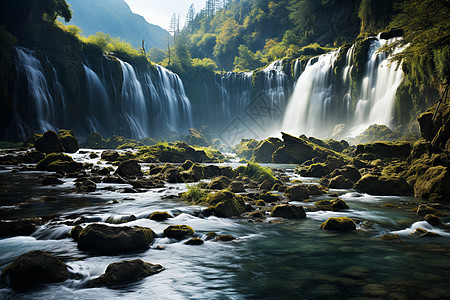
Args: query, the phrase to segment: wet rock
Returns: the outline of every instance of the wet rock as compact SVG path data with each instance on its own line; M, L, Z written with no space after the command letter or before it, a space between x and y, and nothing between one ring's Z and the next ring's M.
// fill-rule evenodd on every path
M408 184L402 177L394 176L387 177L385 176L380 176L372 174L368 174L364 176L355 184L354 189L359 192L366 193L373 195L394 195L398 196L405 195L410 195L412 190Z
M426 230L422 228L418 228L412 233L411 234L412 236L421 237L439 237L440 235Z
M12 220L0 220L0 237L15 236L27 236L32 234L36 230L37 226L42 225L43 223L42 218L24 218L26 219Z
M260 211L255 211L250 213L249 213L248 217L252 219L261 219L265 218L265 216L264 212Z
M401 243L402 241L401 237L397 234L387 234L380 237L380 238L382 241L393 242Z
M156 234L149 228L137 226L131 227L124 227L110 226L102 224L91 224L84 228L81 232L78 239L78 248L81 250L86 250L106 254L120 253L127 252L144 250L148 249Z
M79 144L78 140L75 136L75 134L73 130L68 130L60 129L58 133L58 137L64 149L64 152L71 153L76 153L79 149Z
M95 192L97 189L96 183L91 180L87 179L76 183L76 189L78 193L84 193Z
M192 182L196 182L203 178L204 178L204 171L203 166L202 166L198 164L193 164L186 172L192 181Z
M393 157L401 158L405 158L409 156L411 152L411 147L409 142L377 142L370 144L358 144L355 153L355 155L360 157L364 154L371 154L378 158L395 158Z
M215 239L217 236L218 235L214 232L208 232L206 235L205 239L206 241Z
M214 240L214 241L219 242L225 242L232 241L236 239L234 236L227 234L223 234L225 235L218 235Z
M275 202L280 201L280 197L278 195L268 192L264 192L266 193L262 193L259 195L260 199L264 201L264 203L271 203Z
M342 175L339 175L334 177L329 180L328 188L341 189L349 189L353 187L354 183L351 181L347 179Z
M261 190L263 190L270 191L272 187L272 185L270 181L266 179L267 180L265 180L257 187Z
M62 144L58 137L58 136L54 131L50 130L46 132L45 132L42 137L35 141L34 145L36 149L40 152L48 154L51 153L64 152L64 149Z
M66 281L69 275L67 267L56 257L40 250L34 250L26 253L20 256L4 269L1 275L2 281L7 283L7 285L14 289L21 290L30 288L38 284L47 283L54 283Z
M427 222L431 225L437 227L442 227L443 225L439 217L433 214L426 214L424 218L426 222Z
M208 185L207 188L210 189L217 190L221 190L226 188L230 185L231 181L228 177L224 176L220 176L213 179L212 180Z
M211 205L204 211L208 215L216 215L214 216L229 218L229 217L238 216L245 212L245 204L242 197L231 192L227 190L222 190L218 192L213 194L209 194L205 201Z
M103 136L97 132L91 132L88 137L85 143L85 145L87 148L98 149L105 148L106 146L106 140L104 140Z
M164 229L163 233L165 237L172 238L179 240L181 240L187 238L191 236L195 233L192 227L185 225L171 225Z
M194 163L190 160L186 160L180 167L184 169L185 170L189 170L191 168Z
M299 206L287 204L281 204L283 205L278 205L274 207L271 213L272 218L273 217L279 217L293 219L301 219L306 218L306 214L302 206Z
M211 178L216 177L221 175L221 170L218 166L214 165L206 165L208 166L204 166L204 174L205 178Z
M330 210L335 211L349 209L349 207L345 201L337 198L338 199L330 200L322 200L315 202L315 206L322 210Z
M234 193L240 193L245 192L245 189L243 183L239 181L232 181L229 186L229 189Z
M134 260L122 261L110 264L107 268L104 274L97 278L91 281L92 286L105 286L110 287L119 285L140 280L144 278L158 273L164 270L162 266L158 264L153 264L143 261L139 259Z
M308 185L306 186L308 194L311 195L316 196L325 194L329 191L328 190L327 188L323 186L316 185L312 184L314 185Z
M62 184L65 183L56 176L45 176L42 182L43 185L55 185Z
M105 221L105 223L116 224L120 224L129 222L137 220L136 216L132 215L128 215L126 216L112 216L108 217Z
M139 164L136 160L129 160L122 162L117 169L116 172L119 176L137 176L142 175L141 168Z
M414 187L414 195L417 197L427 199L433 201L449 201L450 197L450 173L447 167L441 166L434 166L436 167L431 167L421 176L416 180Z
M57 172L58 171L66 173L72 173L79 172L84 166L80 163L76 162L69 156L62 153L50 153L42 160L36 165L36 170L43 171Z
M116 151L108 150L101 152L101 159L107 161L112 162L117 161L120 156L120 154Z
M156 221L163 221L169 218L173 218L172 217L169 213L164 211L162 212L156 211L158 212L153 212L149 217L149 219Z
M195 237L192 238L185 242L186 245L200 245L204 244L204 241L202 239Z
M235 172L231 167L227 166L221 166L220 169L220 175L223 176L228 177L230 179L234 179L236 177L236 173Z
M261 141L253 150L252 156L253 156L255 162L269 163L273 162L272 161L272 157L274 153L279 147L283 146L283 142L280 139L276 138L268 138L268 139Z
M81 231L84 229L80 226L79 225L75 226L71 229L70 234L70 235L74 241L78 241L78 238L81 233Z
M355 222L351 219L347 217L332 217L328 219L328 220L321 224L321 229L325 230L338 231L349 231L356 230L356 226Z
M177 183L182 182L181 174L180 173L178 169L174 167L170 167L172 168L167 168L164 172L163 176L164 180L170 183Z
M432 214L439 217L444 217L448 215L448 214L437 209L432 207L425 204L420 204L416 211L417 216L424 217L429 214Z
M288 187L285 192L284 194L289 200L294 201L301 201L309 198L309 196L307 188L302 184L298 185L296 185Z
M121 184L125 184L128 182L123 179L123 178L116 176L110 175L112 176L108 176L104 178L103 178L102 182L105 183Z

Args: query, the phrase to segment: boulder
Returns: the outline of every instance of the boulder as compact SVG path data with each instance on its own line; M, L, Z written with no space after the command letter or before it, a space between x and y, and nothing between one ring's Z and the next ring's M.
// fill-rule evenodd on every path
M341 199L337 198L338 199L330 200L322 200L315 202L315 206L320 209L323 210L334 210L332 211L348 209L349 207L345 201Z
M253 157L255 162L270 163L272 162L272 157L274 153L277 149L283 145L282 141L277 138L268 138L268 139L261 141L256 148L253 149Z
M440 217L444 217L448 216L448 214L439 210L435 208L425 204L421 204L416 210L416 214L421 217L426 217L424 216L431 214Z
M219 217L229 217L238 216L245 212L245 204L241 196L233 193L227 190L222 190L213 194L209 194L205 201L211 205L204 211L208 214L212 214Z
M192 227L185 225L170 225L163 231L164 237L173 238L179 240L181 240L190 237L195 233Z
M339 175L345 176L343 177L348 180L354 184L355 183L361 178L361 175L358 169L350 165L348 165L339 169L335 169L330 175L331 179L332 178Z
M42 225L43 223L42 218L25 218L27 219L11 220L0 220L0 237L15 236L27 236L32 234L36 230L37 226Z
M172 217L168 212L162 211L164 212L156 211L158 212L153 212L149 217L149 219L156 221L163 221L169 218L173 218Z
M342 175L337 175L329 180L328 188L341 189L349 189L353 187L354 183L351 181L347 179Z
M359 192L366 193L373 195L396 195L394 196L410 195L412 191L411 187L408 184L402 177L396 176L392 176L388 177L384 176L380 176L372 174L368 174L364 176L355 184L354 189Z
M305 185L301 184L297 185L291 186L287 188L284 194L290 201L301 201L309 198L308 190L307 189Z
M226 188L230 185L231 181L228 177L222 176L220 176L213 179L212 180L208 185L207 188L210 189L217 190L221 190Z
M279 217L293 219L301 219L306 218L306 214L303 207L301 206L292 205L286 204L282 204L280 205L276 205L273 209L271 213L272 218L273 217Z
M196 237L192 237L192 238L185 242L184 244L189 245L200 245L204 244L204 241L201 239Z
M97 189L96 183L91 180L87 179L80 182L76 182L76 189L78 193L84 193L95 192Z
M64 152L71 153L76 153L79 149L79 144L78 140L75 136L75 134L73 130L68 130L60 129L58 133L58 137L64 149Z
M377 158L405 158L409 156L411 152L411 146L409 142L377 142L370 144L358 144L355 153L355 155L372 154Z
M101 159L107 161L112 162L117 161L120 156L120 154L116 151L110 150L106 150L101 153Z
M124 227L110 226L102 224L90 224L80 232L78 239L78 248L81 250L91 251L103 254L111 254L145 250L148 249L156 234L149 228L137 226L131 227Z
M163 176L164 180L170 183L178 183L183 182L180 173L178 169L179 168L171 167L164 170Z
M272 161L275 163L284 163L289 164L294 162L293 158L289 155L286 149L286 146L282 145L284 146L278 148L273 154L272 157Z
M267 180L265 180L257 187L261 190L263 190L270 191L272 187L272 185L270 181L266 179Z
M325 187L320 185L310 184L312 185L306 185L307 191L310 196L312 195L315 196L326 194L328 191L329 190Z
M88 148L96 149L105 148L106 146L106 141L100 133L96 132L91 132L88 137L85 143L85 146Z
M1 279L14 289L21 290L30 288L38 284L47 283L53 283L62 282L68 279L69 273L67 267L56 257L40 250L35 250L26 253L20 256L4 269L1 275Z
M414 188L414 194L416 197L425 199L433 201L450 201L450 173L447 167L441 166L437 166L433 167L430 167L423 175L418 177L415 183Z
M123 261L113 263L108 266L104 274L97 278L91 281L92 286L105 286L110 287L119 285L140 280L144 278L158 273L164 270L162 266L158 264L153 264L143 261L139 259Z
M194 164L191 160L187 160L182 164L179 166L185 170L189 170L192 166Z
M260 199L264 201L266 203L271 203L276 202L282 200L279 198L281 197L276 194L270 193L271 192L260 193Z
M64 149L62 144L58 137L58 136L54 131L50 130L46 132L45 132L42 137L35 141L34 145L37 151L48 154L53 153L64 152Z
M433 214L426 214L424 218L426 222L433 226L440 227L444 226L439 217Z
M47 156L36 165L36 170L43 171L51 171L55 172L58 171L62 171L66 173L71 173L80 171L84 166L80 163L76 162L69 156L62 153L53 153L46 155Z
M142 174L140 165L139 164L136 160L129 160L122 162L117 169L116 172L119 176L137 176Z
M232 181L229 186L229 189L234 193L238 193L245 192L245 189L243 183L239 181Z
M325 230L338 231L349 231L356 230L356 226L355 222L351 219L347 217L332 217L328 219L328 220L321 224L321 229Z
M234 236L227 234L222 234L224 235L219 235L215 237L214 241L219 242L225 242L232 241L236 239Z

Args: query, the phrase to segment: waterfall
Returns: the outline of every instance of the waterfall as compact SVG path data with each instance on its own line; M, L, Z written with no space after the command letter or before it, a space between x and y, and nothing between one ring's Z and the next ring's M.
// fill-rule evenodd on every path
M371 42L363 79L360 85L356 105L352 105L352 97L351 74L353 66L354 46L348 49L346 56L346 62L341 74L335 74L335 63L339 53L339 49L309 60L305 69L295 84L293 93L286 109L283 121L282 130L297 135L304 134L321 138L330 137L336 125L341 124L347 124L347 132L352 135L357 135L370 125L375 123L391 126L396 91L403 79L403 73L395 64L389 65L386 53L377 51L384 43L392 41L373 39ZM337 86L344 87L341 95L337 90Z
M19 78L16 82L16 90L21 88L19 86L21 78L25 78L27 89L27 93L18 100L18 93L23 93L23 91L16 91L12 121L16 124L9 127L16 127L21 138L26 138L25 133L26 127L34 131L41 132L48 130L53 130L57 127L60 120L60 112L64 111L64 96L61 85L57 80L55 69L51 66L53 74L53 81L48 82L42 64L38 59L34 57L34 52L26 48L16 47L16 65ZM52 96L53 88L57 97Z
M193 126L192 111L190 101L186 95L183 84L178 75L157 64L158 75L156 88L152 85L152 90L156 91L155 99L159 105L160 110L157 116L157 125L161 131L167 130L181 132Z
M229 72L219 77L221 78L217 81L217 86L220 92L221 100L220 106L221 116L221 125L231 122L234 117L241 116L243 119L244 110L250 104L251 96L252 72L245 72L239 73Z
M355 122L354 127L351 132L352 135L356 135L372 124L381 124L389 126L392 122L396 91L400 85L403 79L403 73L401 68L397 68L396 62L389 66L386 53L376 51L386 43L390 43L394 40L382 40L378 39L373 41L370 47L368 59L365 70L365 74L362 83L360 95L356 105L355 116ZM401 51L400 48L395 51Z
M282 129L288 132L296 135L305 134L317 137L323 137L326 133L328 129L326 124L329 124L334 113L331 109L331 103L333 95L334 73L334 63L339 51L335 51L309 60L302 74L296 82L292 96L286 109L283 121Z
M108 120L107 118L111 118L111 112L110 107L108 104L108 96L107 91L104 84L101 80L99 76L91 69L87 66L83 64L86 85L87 89L86 90L87 94L86 97L88 100L87 109L85 118L88 129L86 130L90 131L105 132L107 126ZM102 114L98 114L101 110Z

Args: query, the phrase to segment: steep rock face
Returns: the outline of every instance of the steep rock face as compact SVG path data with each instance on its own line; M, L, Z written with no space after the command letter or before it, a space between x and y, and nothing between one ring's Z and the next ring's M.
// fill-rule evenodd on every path
M432 146L442 149L446 147L446 143L450 138L450 104L447 100L447 102L437 103L428 109L425 113L421 114L418 120L420 126L420 130L422 135L427 141L431 141Z
M447 167L441 166L436 166L428 169L423 175L419 177L415 183L414 188L414 195L417 197L435 201L450 201L450 173Z

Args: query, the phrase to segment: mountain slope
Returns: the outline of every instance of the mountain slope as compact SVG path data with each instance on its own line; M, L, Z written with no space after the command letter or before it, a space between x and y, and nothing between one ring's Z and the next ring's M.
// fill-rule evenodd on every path
M150 24L141 16L133 13L126 2L123 0L67 0L73 11L73 17L69 24L77 25L83 30L82 34L88 36L100 31L105 33L109 33L112 37L120 37L136 47L140 47L142 39L145 39L145 48L148 50L153 47L157 47L163 49L166 47L168 32L157 25Z

